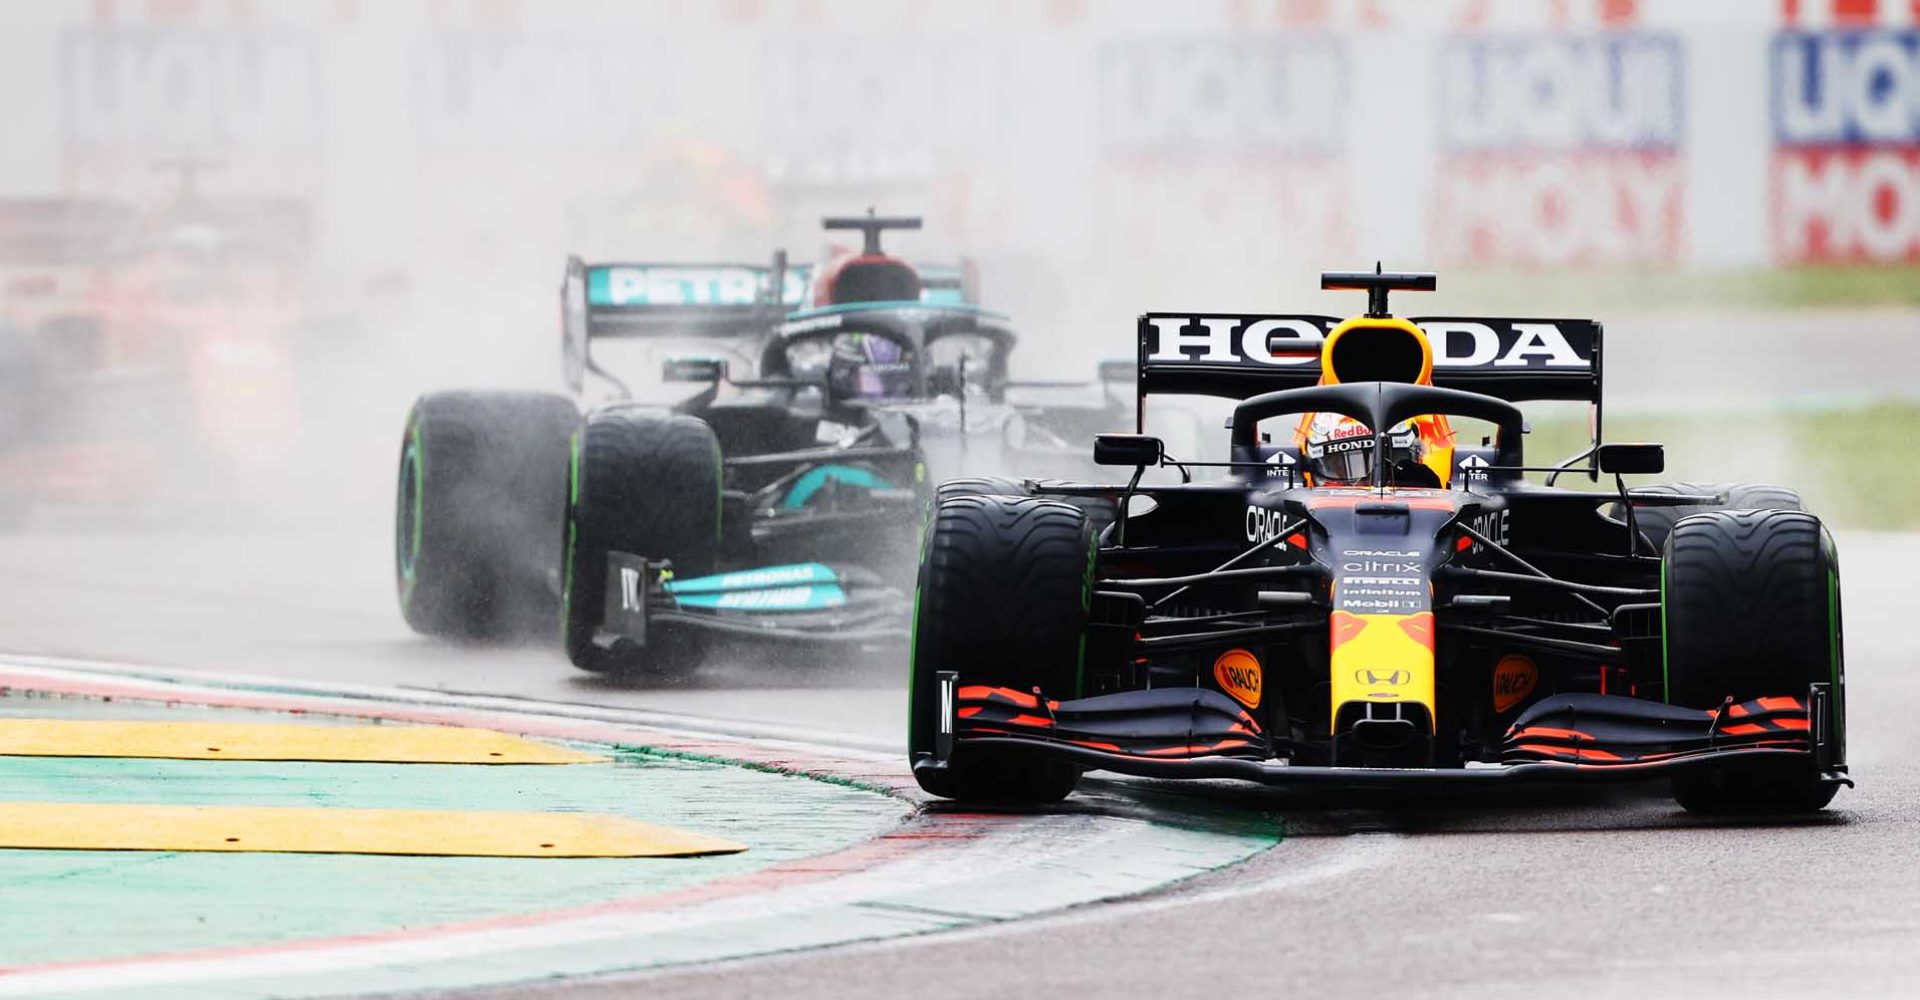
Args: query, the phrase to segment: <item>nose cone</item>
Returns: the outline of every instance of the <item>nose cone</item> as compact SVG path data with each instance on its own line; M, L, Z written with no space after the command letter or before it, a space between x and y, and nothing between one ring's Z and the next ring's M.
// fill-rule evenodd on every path
M1359 684L1378 687L1396 687L1420 681L1419 673L1430 674L1433 652L1433 617L1430 610L1407 613L1366 608L1366 604L1389 603L1366 600L1345 602L1361 608L1358 612L1338 608L1330 620L1330 649L1334 652L1336 667L1344 666L1357 673ZM1361 578L1344 586L1347 591L1384 590L1364 586L1371 578ZM1386 700L1396 700L1376 691L1360 696ZM1342 650L1350 662L1340 663Z
M1337 760L1369 766L1431 766L1437 692L1432 613L1356 613L1337 609L1332 613L1330 673L1332 734L1336 743ZM1382 588L1335 584L1337 588L1351 592Z

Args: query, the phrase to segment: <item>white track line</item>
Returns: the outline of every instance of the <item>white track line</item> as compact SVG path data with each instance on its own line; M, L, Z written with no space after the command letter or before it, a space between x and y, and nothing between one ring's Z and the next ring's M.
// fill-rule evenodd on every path
M1343 836L1326 855L1300 864L1290 864L1282 871L1244 883L1193 892L1159 889L1144 897L1103 901L1010 921L987 923L930 934L890 938L847 946L849 954L904 949L949 942L992 938L1008 934L1022 934L1126 920L1157 913L1277 893L1335 879L1388 864L1404 847L1404 835L1388 832L1371 832ZM786 956L775 955L745 957L727 964L740 965L774 961ZM671 974L685 969L664 968L639 974L643 976ZM1316 837L1315 844L1334 842Z

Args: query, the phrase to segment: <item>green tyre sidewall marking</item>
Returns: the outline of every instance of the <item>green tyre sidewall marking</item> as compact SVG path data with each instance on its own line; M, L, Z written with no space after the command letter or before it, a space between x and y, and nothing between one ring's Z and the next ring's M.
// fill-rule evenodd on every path
M397 531L396 560L400 586L400 599L403 606L409 605L415 588L418 561L422 545L424 501L424 466L420 423L417 412L409 424L406 441L403 447L398 508L403 518L402 527ZM411 490L411 505L407 500L410 486ZM411 518L404 517L411 506Z

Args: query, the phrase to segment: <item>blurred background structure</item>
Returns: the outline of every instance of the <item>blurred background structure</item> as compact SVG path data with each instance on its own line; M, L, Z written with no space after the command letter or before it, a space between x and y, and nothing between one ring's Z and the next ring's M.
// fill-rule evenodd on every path
M778 245L807 261L828 249L818 217L867 208L925 214L928 229L900 241L905 256L976 259L986 303L1015 315L1018 374L1055 378L1131 352L1133 316L1148 309L1347 310L1313 288L1320 268L1371 265L1440 270L1441 291L1417 313L1595 314L1610 325L1608 375L1622 430L1668 435L1678 471L1713 479L1791 477L1842 523L1912 527L1920 518L1872 496L1916 484L1912 370L1920 355L1920 3L1893 0L688 0L41 0L0 7L0 319L0 519L75 510L158 525L245 520L376 523L388 516L393 444L414 393L467 383L554 387L560 363L555 294L564 257L762 261Z

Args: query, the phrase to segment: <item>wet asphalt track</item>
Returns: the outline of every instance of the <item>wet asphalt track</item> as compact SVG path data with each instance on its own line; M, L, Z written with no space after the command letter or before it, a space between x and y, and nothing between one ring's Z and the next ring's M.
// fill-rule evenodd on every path
M1591 997L1920 996L1920 629L1920 538L1842 535L1853 772L1860 784L1818 820L1761 825L1694 821L1662 797L1615 792L1445 806L1414 802L1328 803L1215 785L1189 793L1282 815L1294 836L1258 859L1151 897L991 928L599 981L524 987L489 995L566 998L759 996L798 1000L1037 996ZM691 688L622 688L576 672L546 648L461 649L412 638L392 608L385 443L364 489L341 505L354 520L288 540L240 535L113 534L56 519L36 534L0 538L0 650L111 658L183 668L499 694L683 713L682 725L802 727L873 747L902 741L905 697L898 663L796 669L775 663L723 664ZM1745 405L1911 394L1920 313L1818 311L1787 315L1677 315L1609 323L1608 398L1622 408Z
M1911 720L1920 709L1911 575L1920 561L1920 539L1843 534L1852 762L1859 785L1819 820L1759 825L1697 822L1660 798L1621 793L1456 804L1311 801L1224 785L1192 793L1284 816L1294 837L1259 859L1154 897L982 930L656 973L615 981L515 988L511 995L557 997L867 997L1297 995L1329 996L1731 996L1819 989L1837 996L1913 996L1920 972L1920 748ZM904 700L893 665L802 671L742 663L711 669L702 688L623 689L577 673L546 649L454 649L411 638L389 605L378 544L67 534L0 539L0 649L126 659L188 668L618 704L742 724L807 725L867 744L899 741Z

